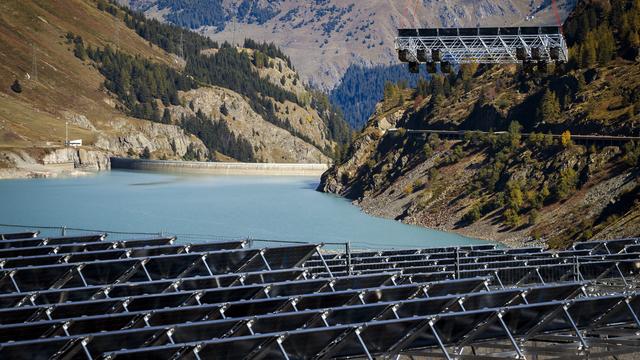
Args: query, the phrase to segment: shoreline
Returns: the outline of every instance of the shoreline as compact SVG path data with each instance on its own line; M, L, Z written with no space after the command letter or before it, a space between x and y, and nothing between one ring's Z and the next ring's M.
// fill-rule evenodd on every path
M5 180L37 179L56 178L89 176L99 171L97 171L75 168L69 169L56 167L54 166L40 165L36 167L26 167L4 168L0 169L0 181Z
M431 226L417 221L411 218L404 220L398 220L403 224L417 226L430 230L446 232L455 234L473 239L481 240L503 245L511 248L539 246L545 246L544 241L532 239L525 236L518 236L518 234L510 233L508 237L500 237L498 231L478 225L465 228L459 228L443 226ZM355 200L350 202L367 215L391 220L395 220L392 215L363 204Z

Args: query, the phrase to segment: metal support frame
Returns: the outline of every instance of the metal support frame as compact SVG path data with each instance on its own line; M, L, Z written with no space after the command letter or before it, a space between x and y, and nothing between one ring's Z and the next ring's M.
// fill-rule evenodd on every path
M320 250L320 246L318 246L317 248L316 246L316 251L320 258L322 263L330 277L334 277L330 269L330 268L326 262Z
M369 360L373 360L373 358L368 349L365 343L360 334L362 329L363 328L358 328L355 330L355 334L366 355Z
M568 311L568 306L564 305L562 308L566 319L568 320L577 336L581 345L581 349L579 347L579 350L583 349L588 349L589 347L588 343L585 340L582 334L578 328L575 322Z
M533 60L548 62L556 61L552 59L551 48L560 48L558 61L567 63L569 56L567 47L563 34L543 34L521 35L488 35L466 36L418 36L396 37L395 42L395 48L399 51L407 51L409 62L419 62L418 51L425 53L428 61L436 62L440 61L461 64L470 63L513 64L522 62L517 56L517 48L523 48L527 57L531 59L533 50L540 51L539 57ZM434 59L434 50L440 53L440 59Z
M265 256L264 255L265 251L264 249L260 251L260 256L264 263L267 269L267 270L271 271L272 269Z
M517 354L516 358L519 359L523 359L525 358L523 353L510 331L503 319L503 315L502 313L498 313L497 317L501 325L508 337L511 343Z

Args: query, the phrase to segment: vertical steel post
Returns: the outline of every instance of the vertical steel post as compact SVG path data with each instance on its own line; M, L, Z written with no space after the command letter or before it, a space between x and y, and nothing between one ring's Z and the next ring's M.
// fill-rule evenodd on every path
M350 241L347 241L345 244L346 253L345 251L346 258L347 274L347 275L351 276L352 274L351 252L350 245Z
M455 277L456 279L460 279L460 262L459 251L459 247L457 247L455 248L456 266L456 270Z

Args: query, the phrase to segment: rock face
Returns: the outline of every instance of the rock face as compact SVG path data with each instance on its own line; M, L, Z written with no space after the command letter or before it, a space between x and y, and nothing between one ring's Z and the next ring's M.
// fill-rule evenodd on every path
M95 131L96 139L94 144L80 148L60 148L54 147L29 149L25 150L17 149L7 150L0 153L0 178L27 177L47 177L63 175L79 175L83 171L104 171L111 169L110 156L138 156L148 149L152 158L173 159L182 159L186 157L200 161L206 161L209 156L209 151L199 139L186 133L177 126L160 124L147 121L117 118L110 122L110 131ZM80 121L89 121L84 116L75 114L75 118ZM89 122L87 127L92 129L93 125Z
M295 136L289 132L268 122L255 112L244 97L230 90L218 87L206 87L182 93L181 96L187 107L178 106L171 109L173 119L180 119L184 115L195 115L195 112L200 111L209 116L215 121L224 121L235 135L247 139L253 146L255 157L263 162L326 163L330 161L318 148ZM226 108L225 115L220 109ZM319 137L319 141L324 139Z
M121 156L135 154L140 154L147 148L156 157L163 157L169 159L181 159L187 155L196 160L203 161L208 158L209 152L201 140L191 135L187 134L179 126L155 123L147 121L133 121L122 119L113 119L108 126L113 129L114 135L99 134L95 147L105 150L108 154Z
M74 112L68 111L63 111L62 115L67 122L68 120L69 124L75 125L81 128L89 130L96 131L96 129L86 116Z
M379 103L376 111L369 120L368 125L361 134L354 139L351 147L352 149L351 156L344 162L338 166L334 166L327 172L323 175L318 188L319 191L339 194L355 200L363 195L360 186L350 187L348 180L357 176L362 166L368 163L370 159L375 156L377 145L388 129L395 127L398 121L402 118L404 111L400 110L389 113L384 113Z
M96 171L110 170L110 163L109 156L105 152L94 150L67 148L62 149L57 149L45 155L42 160L43 165L56 165L68 163L73 163L74 167L80 169Z

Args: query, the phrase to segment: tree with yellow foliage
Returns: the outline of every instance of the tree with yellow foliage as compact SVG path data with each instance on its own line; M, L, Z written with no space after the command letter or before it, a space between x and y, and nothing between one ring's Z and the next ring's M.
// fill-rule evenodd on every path
M563 147L568 148L572 146L573 144L571 136L571 132L568 130L567 130L563 132L561 136L561 142L563 146Z

